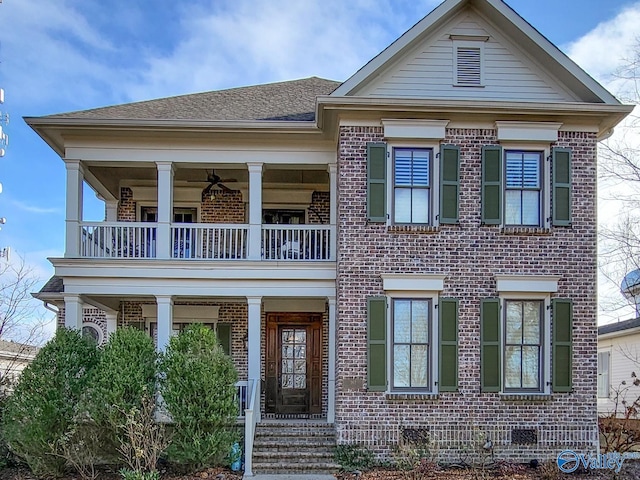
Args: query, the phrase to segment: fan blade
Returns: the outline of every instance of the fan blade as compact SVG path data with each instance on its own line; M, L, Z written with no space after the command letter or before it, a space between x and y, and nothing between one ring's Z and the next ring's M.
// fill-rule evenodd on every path
M215 184L211 183L204 189L203 188L202 195L204 196L208 195Z
M221 183L217 183L218 186L222 188L225 192L232 192L233 190L225 185Z

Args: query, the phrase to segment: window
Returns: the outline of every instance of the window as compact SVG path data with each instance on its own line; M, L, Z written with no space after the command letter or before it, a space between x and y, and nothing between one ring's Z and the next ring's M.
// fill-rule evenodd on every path
M90 339L98 345L102 345L103 338L102 329L97 325L93 323L84 323L82 327L82 336Z
M414 223L419 224L428 224L430 220L431 186L431 167L432 149L394 148L394 222L406 224Z
M543 156L541 152L513 151L505 151L505 225L524 225L539 226L541 222L542 193L541 168Z
M173 219L174 223L196 223L197 217L197 208L174 207L173 212ZM158 221L157 212L157 207L142 206L140 212L141 222L150 222L154 223Z
M598 352L597 397L600 398L609 398L610 394L610 352L606 351L607 352Z
M393 354L393 389L429 389L430 385L429 371L430 367L430 300L408 299L393 299L392 324Z
M543 330L542 319L543 301L522 301L508 300L506 302L504 325L504 383L505 391L512 390L526 390L541 391L541 384L542 334Z

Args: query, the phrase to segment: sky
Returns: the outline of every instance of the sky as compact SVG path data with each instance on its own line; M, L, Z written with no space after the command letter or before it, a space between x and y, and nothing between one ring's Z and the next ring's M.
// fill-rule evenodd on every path
M54 272L46 257L62 257L64 249L65 171L62 160L25 124L21 117L45 115L188 93L316 76L336 80L345 80L439 4L437 0L185 0L176 3L153 0L0 0L0 87L5 90L5 103L0 106L0 112L9 113L11 121L5 128L10 140L5 157L0 159L0 181L4 186L0 199L0 216L8 219L0 232L0 248L7 246L24 257L43 284ZM615 95L622 87L612 75L634 51L640 23L640 0L506 0L510 6ZM92 194L86 194L85 220L103 220L104 210Z

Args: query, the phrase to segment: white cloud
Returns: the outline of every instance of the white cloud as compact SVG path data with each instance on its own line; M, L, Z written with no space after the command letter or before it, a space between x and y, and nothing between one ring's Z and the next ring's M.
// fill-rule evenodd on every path
M138 80L127 87L130 97L135 98L160 96L169 91L191 92L316 76L339 80L345 80L382 49L434 7L439 2L432 0L419 2L399 1L376 2L369 0L346 2L339 0L292 2L284 0L239 0L232 3L223 3L226 8L184 10L180 25L185 37L169 55L147 59L147 67Z
M19 209L30 213L39 214L61 214L63 213L60 208L54 207L42 207L17 200L12 199L10 202L12 205Z

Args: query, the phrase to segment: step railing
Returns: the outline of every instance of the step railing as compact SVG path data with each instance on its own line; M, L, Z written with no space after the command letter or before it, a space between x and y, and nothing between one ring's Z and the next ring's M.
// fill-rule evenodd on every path
M262 244L263 260L291 260L314 261L330 260L333 253L330 248L333 228L328 225L262 225Z
M257 424L260 420L260 379L249 379L248 384L249 402L248 407L245 411L245 462L244 475L248 477L253 476L252 467L253 446L254 442L256 427Z
M156 239L157 229L156 224L143 222L81 222L80 227L80 256L87 258L156 258Z

